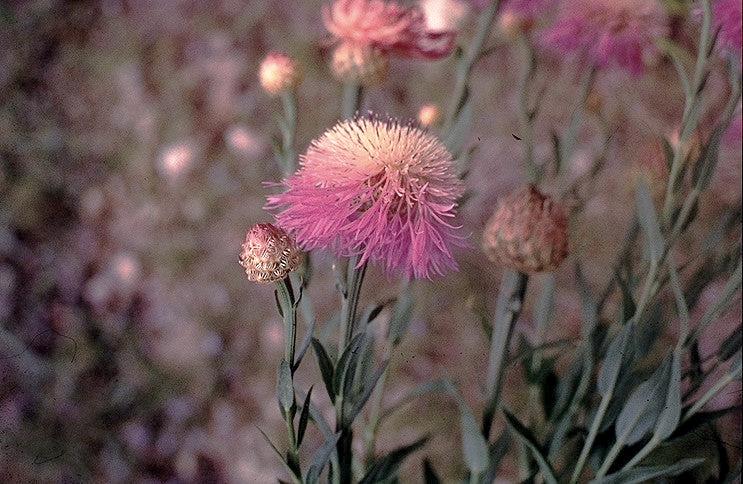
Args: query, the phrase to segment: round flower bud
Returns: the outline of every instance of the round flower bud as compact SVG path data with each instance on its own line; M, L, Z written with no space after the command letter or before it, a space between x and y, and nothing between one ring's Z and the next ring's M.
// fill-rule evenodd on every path
M567 220L563 207L550 197L543 194L534 186L530 185L509 195L500 202L494 214L486 225L483 242L483 248L489 259L524 273L553 272L568 255L568 243Z
M351 43L342 43L334 50L332 61L332 69L334 74L337 79L343 82L350 82L371 85L378 84L384 81L387 76L389 65L388 55L380 50L370 46L355 45Z
M437 125L441 119L441 111L437 105L433 104L426 104L421 107L418 114L418 120L421 126L425 127L429 127Z
M264 90L271 95L276 96L283 92L291 90L297 87L301 81L302 77L301 71L295 60L284 54L274 52L267 55L260 65L259 72L259 77L260 83Z
M291 272L298 268L302 259L302 254L295 242L284 230L268 223L255 224L247 233L245 241L242 245L239 258L240 265L244 268L249 280L260 283L269 283L283 280Z

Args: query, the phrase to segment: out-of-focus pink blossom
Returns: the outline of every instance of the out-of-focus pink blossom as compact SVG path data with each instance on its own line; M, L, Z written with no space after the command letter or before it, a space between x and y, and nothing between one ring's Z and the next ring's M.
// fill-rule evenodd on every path
M715 26L720 29L718 42L720 47L726 52L733 53L740 57L741 53L743 38L742 32L743 14L743 8L740 0L715 0L712 6Z
M556 0L507 0L501 3L501 13L509 12L525 20L533 21L546 12L550 8L555 5Z
M302 157L300 170L285 182L286 192L269 198L268 209L280 209L277 216L278 224L293 234L305 249L328 248L340 256L360 255L360 262L377 261L384 264L388 272L402 272L409 277L422 278L444 273L457 267L451 252L452 246L464 244L457 228L451 222L464 187L456 175L451 155L443 144L431 134L412 126L404 126L394 121L363 117L341 122L312 143L306 154Z
M188 142L180 142L166 147L161 153L158 163L158 168L162 176L171 181L178 179L185 175L192 168L195 157L195 151L192 145Z
M662 37L667 33L667 16L662 5L655 0L562 0L557 20L551 27L542 33L541 43L548 49L560 54L574 54L587 56L590 63L599 68L617 66L636 75L642 74L646 66L646 60L657 53L655 39Z
M323 15L326 28L338 41L364 47L368 47L402 56L420 58L435 59L445 57L454 49L454 33L428 30L423 12L417 7L404 7L395 2L380 0L336 0L333 4L324 8Z
M424 14L427 28L432 31L437 32L445 32L458 31L470 10L468 4L462 0L420 0L420 6Z

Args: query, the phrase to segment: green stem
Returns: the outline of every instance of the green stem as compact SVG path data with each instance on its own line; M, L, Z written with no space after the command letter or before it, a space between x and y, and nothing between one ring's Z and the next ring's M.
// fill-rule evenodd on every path
M353 118L360 110L363 99L363 89L361 85L356 83L347 83L343 86L342 109L342 118L345 119Z
M592 424L571 478L570 483L573 484L577 483L582 472L591 449L600 429L600 427L613 396L614 389L614 385L611 385L608 392L603 396L600 405L594 418Z
M529 99L529 88L536 69L535 54L529 40L528 36L522 33L519 37L519 42L523 52L525 68L520 82L519 99L519 108L520 122L522 126L522 133L525 149L525 165L527 181L531 184L539 184L542 174L541 168L536 165L534 157L535 142L534 139L534 114L530 108Z
M469 76L473 67L482 53L484 44L490 34L492 27L500 1L498 0L492 0L489 5L483 12L478 19L475 35L472 41L460 59L457 68L454 90L452 94L450 107L441 132L448 135L454 125L458 115L465 101Z
M294 147L295 141L297 121L296 94L292 91L284 91L281 95L281 99L284 115L284 126L282 126L282 148L283 168L286 176L293 174L297 167L296 151Z
M685 414L682 419L682 423L685 422L700 410L718 393L726 386L733 381L741 377L741 367L740 364L725 375L697 401L693 405Z
M495 321L493 325L488 367L486 379L486 404L483 419L482 433L488 439L495 414L499 404L500 392L504 375L504 367L514 326L522 307L528 279L527 275L522 273L508 270L504 273L500 288L496 305Z
M585 105L596 77L596 67L591 67L585 74L581 81L579 94L577 103L571 114L567 130L562 140L560 152L561 165L563 166L568 162L576 143Z
M663 214L663 219L667 224L672 214L674 203L674 195L677 179L681 171L686 148L689 138L696 127L698 119L697 113L700 87L704 80L709 51L711 24L711 9L709 0L702 1L704 15L693 79L691 84L686 91L684 110L682 117L681 130L678 143L675 149L664 201Z

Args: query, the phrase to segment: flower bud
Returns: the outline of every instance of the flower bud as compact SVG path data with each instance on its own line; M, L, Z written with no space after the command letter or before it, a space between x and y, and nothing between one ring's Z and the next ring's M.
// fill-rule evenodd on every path
M260 83L264 90L271 95L275 96L287 91L295 89L301 81L302 77L301 71L295 60L284 54L274 52L267 55L260 65L259 72L259 77Z
M554 271L568 254L567 218L561 205L550 197L543 194L534 186L530 185L509 195L500 202L494 214L486 225L483 241L483 248L488 258L495 262L525 273L533 273Z
M429 127L437 125L441 119L441 111L437 105L433 104L426 104L421 107L418 114L418 120L421 126L425 127Z
M351 82L366 85L372 85L381 83L386 79L388 71L389 63L388 56L380 50L370 46L355 45L350 43L340 43L333 53L332 68L334 74L337 79L343 82Z
M244 268L249 280L260 283L268 283L280 281L287 277L289 273L298 268L302 259L302 254L295 242L284 230L268 223L255 224L247 233L245 241L242 245L239 259L240 265Z

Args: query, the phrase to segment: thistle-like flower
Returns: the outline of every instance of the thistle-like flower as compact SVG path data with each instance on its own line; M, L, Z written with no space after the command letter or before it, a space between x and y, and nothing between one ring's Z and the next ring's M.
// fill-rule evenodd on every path
M568 254L568 241L567 220L563 207L550 197L543 194L535 187L530 185L507 196L499 204L494 214L488 222L484 231L483 248L486 254L492 261L527 274L554 271Z
M465 245L458 228L450 222L456 213L457 199L463 194L463 185L457 176L451 154L435 136L415 127L401 125L394 121L363 117L341 122L314 141L302 158L299 171L284 182L286 192L269 198L267 208L279 210L276 217L279 225L295 236L304 250L328 248L339 256L360 256L359 265L369 261L382 262L388 273L401 272L409 277L422 278L444 273L457 267L452 255L452 247Z
M542 43L549 49L561 54L575 54L587 56L590 63L599 68L615 65L636 75L643 74L648 57L655 55L657 51L655 40L666 35L668 22L666 12L658 0L563 0L557 20L542 36Z
M280 281L287 277L289 273L298 268L302 260L302 254L294 241L284 230L268 223L255 224L247 233L245 241L242 245L239 257L239 263L244 268L249 280L260 283L270 283Z
M269 94L275 96L287 91L294 89L298 86L301 81L302 77L301 69L295 60L288 56L282 53L272 52L265 57L260 66L259 71L259 80L262 87Z
M391 54L408 57L436 59L446 56L454 49L454 33L449 31L444 32L427 30L425 17L419 8L415 7L406 8L393 1L377 0L336 0L333 4L323 10L324 22L327 29L340 44L348 44L385 55Z

